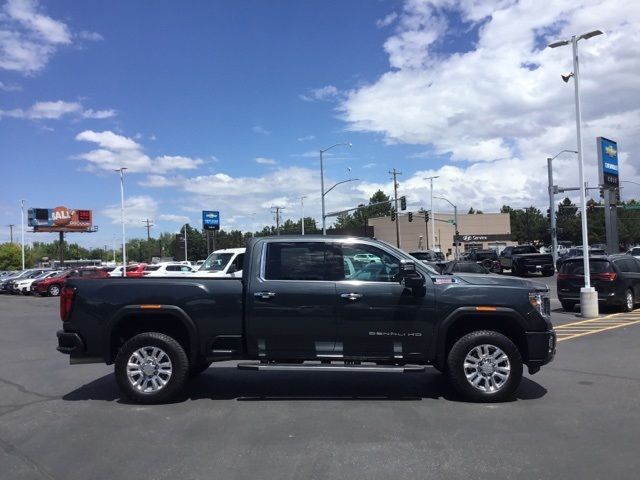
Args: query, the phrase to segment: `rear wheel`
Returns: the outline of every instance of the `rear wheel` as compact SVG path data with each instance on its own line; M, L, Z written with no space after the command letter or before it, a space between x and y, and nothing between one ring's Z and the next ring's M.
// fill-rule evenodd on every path
M48 289L47 293L51 296L59 296L60 294L60 286L56 284L52 284Z
M447 373L450 381L455 390L467 400L477 402L498 402L503 401L511 397L521 382L523 366L521 355L517 348L509 338L495 331L475 331L464 336L457 341L450 351L447 360Z
M189 361L183 348L178 341L167 335L156 332L147 332L135 336L128 340L119 351L115 363L115 375L117 383L124 394L130 399L138 403L150 404L163 403L173 398L183 389L189 373Z
M565 301L561 301L561 303L563 310L571 312L574 310L576 303L576 302Z
M625 293L625 295L623 307L623 311L628 312L629 312L633 311L635 303L634 295L632 290L628 289Z

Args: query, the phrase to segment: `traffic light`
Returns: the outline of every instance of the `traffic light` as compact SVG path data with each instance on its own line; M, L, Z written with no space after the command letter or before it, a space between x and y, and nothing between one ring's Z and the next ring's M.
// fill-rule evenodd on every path
M403 211L407 209L407 205L406 196L402 196L400 199L401 210Z
M604 188L602 187L601 186L599 190L600 198L604 198Z
M396 219L396 214L395 210L392 210L391 215L391 221L395 221Z
M428 223L430 219L429 213L427 212L426 211L424 215L425 221L425 223Z
M410 212L408 214L408 221L411 222L413 221L413 214L414 213Z

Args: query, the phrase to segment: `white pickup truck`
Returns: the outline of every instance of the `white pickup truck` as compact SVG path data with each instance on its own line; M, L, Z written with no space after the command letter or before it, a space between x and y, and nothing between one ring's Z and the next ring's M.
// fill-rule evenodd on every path
M217 250L210 254L206 260L192 276L204 277L227 277L238 278L242 277L242 271L245 253L245 248L232 248Z

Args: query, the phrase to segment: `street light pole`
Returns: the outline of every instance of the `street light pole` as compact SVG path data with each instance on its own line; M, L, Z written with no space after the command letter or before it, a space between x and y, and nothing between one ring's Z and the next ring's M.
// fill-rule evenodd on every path
M301 235L305 235L304 220L304 199L308 197L305 195L300 197L301 207Z
M325 204L325 195L326 193L324 189L324 175L323 158L323 154L329 150L337 146L343 146L352 147L352 143L337 143L325 149L320 149L320 162L321 184L321 198L322 220L322 235L326 235L326 227Z
M184 247L185 261L188 261L188 255L187 236L187 223L185 223L184 228Z
M590 283L589 256L587 220L586 189L584 175L584 169L583 150L581 134L581 112L580 108L579 75L578 41L582 39L587 39L602 34L601 30L597 30L577 36L572 36L570 40L564 40L550 44L549 47L554 48L570 44L571 42L572 47L573 63L573 72L575 95L577 146L579 165L579 177L581 208L582 240L583 246L584 287L581 290L580 302L581 308L581 315L584 317L594 317L598 315L598 300L597 293ZM570 76L563 76L563 81L568 82Z
M431 221L431 245L435 252L435 221L433 207L433 180L440 177L438 176L433 176L424 178L430 180L430 199Z
M454 234L455 260L458 260L459 256L458 243L458 236L459 234L458 229L457 206L447 199L443 197L435 197L433 198L444 200L452 206L454 210Z
M126 255L126 247L125 226L124 193L124 171L128 169L125 167L121 167L121 168L114 170L120 173L121 207L121 214L122 236L122 251L123 263L122 276L126 278L126 268L127 264Z
M24 236L25 232L24 221L24 204L25 200L24 199L20 201L21 203L21 254L22 266L22 270L25 270L25 243Z

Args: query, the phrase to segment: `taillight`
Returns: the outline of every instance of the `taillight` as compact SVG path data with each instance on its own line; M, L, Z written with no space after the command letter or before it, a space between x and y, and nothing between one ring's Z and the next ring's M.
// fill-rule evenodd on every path
M617 274L614 272L604 272L606 273L601 273L593 275L593 278L600 280L607 281L613 281L617 278Z
M72 308L76 289L72 287L63 287L60 296L60 317L63 322L67 321L70 315Z

